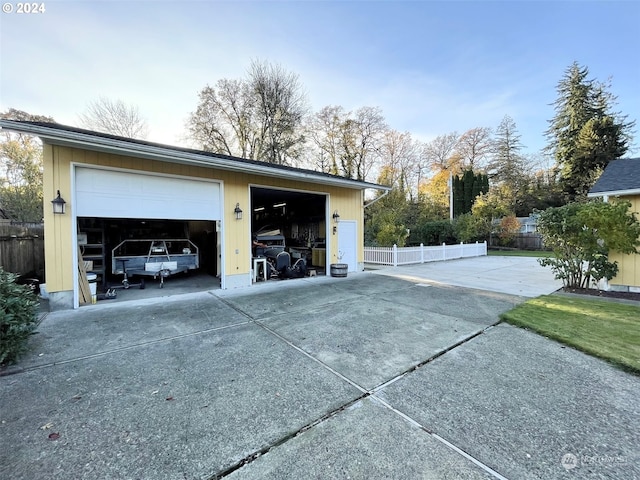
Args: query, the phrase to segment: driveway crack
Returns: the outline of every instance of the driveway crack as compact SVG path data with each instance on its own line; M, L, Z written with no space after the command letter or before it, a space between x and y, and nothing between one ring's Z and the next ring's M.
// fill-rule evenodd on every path
M246 465L251 463L275 448L300 435L318 425L342 412L371 394L365 393L307 424L295 431L277 441L258 450L246 456L229 467L206 478L206 480L218 480L223 478L238 470Z

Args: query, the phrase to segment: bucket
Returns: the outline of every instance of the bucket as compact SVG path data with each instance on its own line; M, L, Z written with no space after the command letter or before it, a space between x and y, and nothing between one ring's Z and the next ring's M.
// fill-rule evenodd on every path
M89 283L90 290L92 303L96 303L97 299L97 274L88 272L87 275L87 279Z
M347 277L348 268L348 264L340 263L336 263L338 264L331 264L330 267L330 275L333 277Z

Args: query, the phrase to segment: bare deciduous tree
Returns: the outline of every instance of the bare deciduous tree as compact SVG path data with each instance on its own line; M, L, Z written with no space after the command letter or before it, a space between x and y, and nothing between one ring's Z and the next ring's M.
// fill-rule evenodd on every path
M379 163L380 155L379 151L381 138L387 128L381 110L376 107L362 107L353 112L344 112L343 108L338 106L329 106L322 109L312 117L307 126L308 134L312 141L315 148L311 162L323 171L349 178L360 180L367 180L375 167Z
M259 131L262 138L261 156L268 162L282 165L289 164L298 159L301 153L299 148L304 141L302 133L302 124L307 111L306 98L299 81L298 75L288 72L278 65L265 62L253 61L250 68L249 79L251 91L257 100L257 118L261 123Z
M214 87L206 86L199 94L200 100L195 112L191 112L187 125L188 134L201 148L208 151L279 164L287 165L296 163L301 155L304 139L302 127L304 118L307 112L306 98L296 74L285 71L282 67L264 62L253 61L249 70L247 79L234 80L222 79L217 82Z
M187 126L191 139L198 143L199 147L207 151L253 159L257 157L258 134L253 127L253 107L251 103L251 96L245 81L222 79L217 82L215 87L206 86L199 94L200 101L196 110L191 115Z
M342 167L344 176L361 180L367 180L369 174L378 159L379 142L382 134L387 128L381 109L377 107L362 107L354 112L353 118L349 118L344 124L342 142L343 146Z
M459 139L456 147L456 151L460 156L463 168L476 169L481 169L487 157L492 151L491 129L487 127L478 127L469 130L462 135Z
M339 106L326 106L310 118L307 127L307 138L311 140L312 144L316 151L311 160L313 167L320 171L337 175L341 148L340 142L342 127L345 117L345 113L343 107Z
M420 143L413 139L408 132L399 132L395 130L386 130L382 136L379 149L381 160L381 166L386 176L385 183L396 188L413 202L414 198L414 192L417 196L418 188L418 183L420 179L420 157L421 147Z
M101 132L124 137L142 139L146 138L148 131L148 126L146 121L139 111L138 106L128 105L121 100L112 100L106 97L102 97L89 103L84 113L79 115L81 125L85 128Z
M449 163L451 158L455 151L459 138L458 132L452 132L452 133L441 135L433 139L424 146L423 153L423 157L426 163L425 167L430 167L431 169L436 171L446 169L450 167Z

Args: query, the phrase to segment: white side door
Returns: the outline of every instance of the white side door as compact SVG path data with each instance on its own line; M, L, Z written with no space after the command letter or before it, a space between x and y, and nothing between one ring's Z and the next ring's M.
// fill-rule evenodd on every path
M340 258L339 263L343 263L348 265L348 272L357 272L357 226L355 221L343 220L338 221L338 257Z

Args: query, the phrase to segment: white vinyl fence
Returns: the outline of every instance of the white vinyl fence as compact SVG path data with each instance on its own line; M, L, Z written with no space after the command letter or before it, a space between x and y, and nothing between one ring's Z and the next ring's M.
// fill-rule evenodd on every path
M364 263L395 266L456 259L468 257L487 256L487 242L479 243L477 242L473 244L459 244L449 245L443 244L439 246L425 246L422 244L416 247L398 247L394 244L393 247L364 247Z

